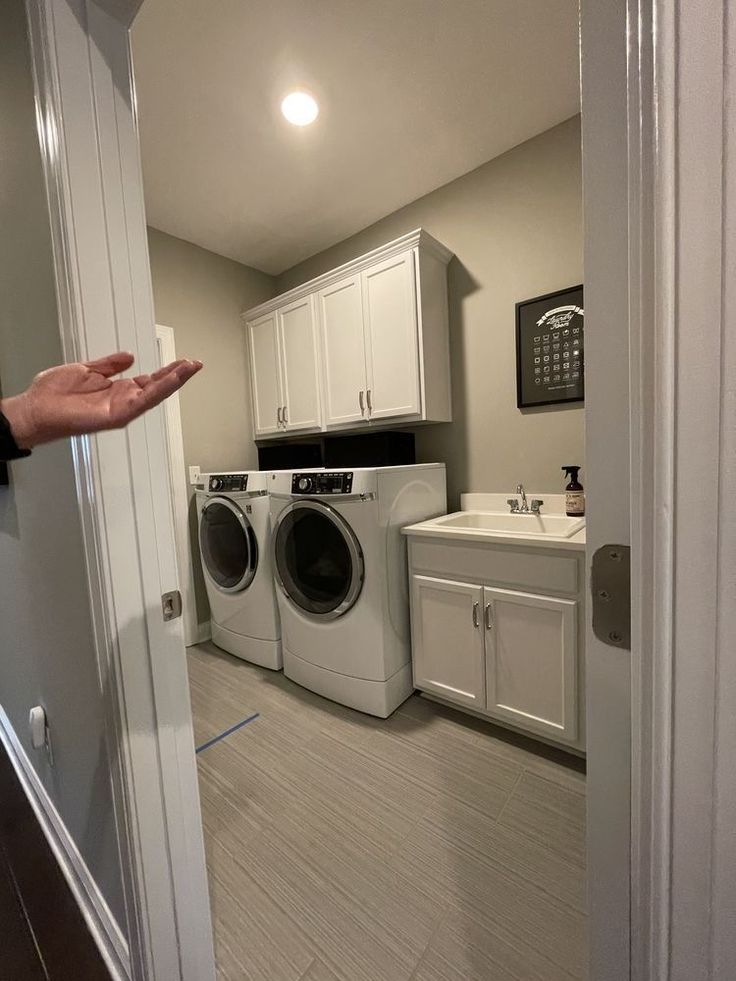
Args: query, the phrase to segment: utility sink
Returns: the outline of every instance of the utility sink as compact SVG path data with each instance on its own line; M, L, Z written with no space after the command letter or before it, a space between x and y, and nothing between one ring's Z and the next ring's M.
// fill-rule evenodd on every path
M458 512L423 523L423 527L432 526L447 533L455 532L471 532L501 535L505 537L540 539L554 538L559 539L569 539L585 527L585 519L556 514L543 514L475 511L471 510Z

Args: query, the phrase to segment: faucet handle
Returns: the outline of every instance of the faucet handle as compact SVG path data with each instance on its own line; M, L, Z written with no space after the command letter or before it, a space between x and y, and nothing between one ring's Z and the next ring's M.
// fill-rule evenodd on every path
M514 498L510 498L506 500L510 508L512 513L519 511L519 504L518 499Z
M533 499L531 502L531 512L538 514L542 505L544 504L544 501L540 499Z

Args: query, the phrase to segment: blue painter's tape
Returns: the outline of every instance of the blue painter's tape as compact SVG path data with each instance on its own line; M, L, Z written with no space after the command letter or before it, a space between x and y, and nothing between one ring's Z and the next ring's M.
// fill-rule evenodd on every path
M235 732L256 719L259 718L260 713L254 713L253 715L239 722L218 735L212 738L200 746L195 749L197 754L217 743L229 735Z

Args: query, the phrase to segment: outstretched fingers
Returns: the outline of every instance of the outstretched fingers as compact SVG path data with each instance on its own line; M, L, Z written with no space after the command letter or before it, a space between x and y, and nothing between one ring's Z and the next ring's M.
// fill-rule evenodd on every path
M126 418L122 424L129 422L160 403L182 387L188 380L202 368L202 363L198 361L181 360L168 365L149 376L140 376L135 380L140 389L128 400Z
M131 367L135 360L133 355L129 352L119 351L95 360L89 361L84 363L86 367L108 378L124 371Z

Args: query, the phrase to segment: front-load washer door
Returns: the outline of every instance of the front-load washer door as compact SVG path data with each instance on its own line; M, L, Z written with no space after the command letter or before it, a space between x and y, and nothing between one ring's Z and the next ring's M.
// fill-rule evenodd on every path
M200 547L204 568L209 578L218 589L226 593L237 593L247 588L253 580L257 568L258 552L255 534L246 516L237 503L225 497L209 497L201 510L199 526Z
M314 619L335 619L345 614L355 603L360 595L364 578L364 561L361 547L348 522L332 507L314 499L303 499L287 505L278 516L273 531L273 557L276 580L287 597L301 610Z

